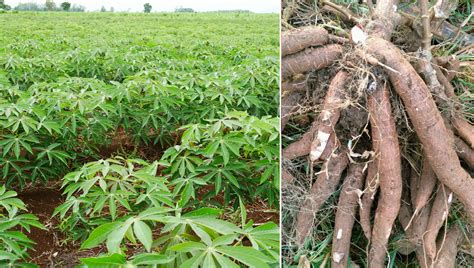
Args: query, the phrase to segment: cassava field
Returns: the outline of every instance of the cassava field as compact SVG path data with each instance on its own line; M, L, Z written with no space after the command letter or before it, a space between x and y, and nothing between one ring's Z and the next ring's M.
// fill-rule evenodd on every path
M0 266L29 263L42 266L72 267L81 264L90 267L117 267L121 264L151 267L235 267L243 266L262 267L276 266L279 259L278 207L279 203L279 132L278 106L279 64L279 15L259 15L248 13L147 14L115 13L7 12L0 15Z
M473 267L474 221L474 79L474 31L472 1L429 0L411 1L382 0L370 1L333 0L329 1L285 0L282 4L282 136L283 144L282 163L282 247L284 267L444 267Z

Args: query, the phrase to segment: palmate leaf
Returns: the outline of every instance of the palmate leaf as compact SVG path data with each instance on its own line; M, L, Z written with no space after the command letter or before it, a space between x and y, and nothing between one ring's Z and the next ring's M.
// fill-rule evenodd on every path
M200 185L198 186L206 185L206 183L203 179L196 175L192 175L188 177L181 177L176 179L171 182L171 186L174 186L173 193L173 197L176 197L175 198L179 196L178 202L180 207L184 207L188 202L191 198L195 198L195 185Z
M29 165L25 166L24 166L23 170L28 171L30 175L29 178L33 183L37 181L39 179L43 181L43 182L47 182L49 178L54 177L58 177L60 171L61 173L61 169L50 165L48 160L43 160L41 161L29 162Z
M236 246L228 246L238 237L235 235L227 235L225 236L220 236L213 240L210 246L200 242L186 242L175 245L171 247L172 250L180 252L187 252L192 253L193 257L184 262L181 267L195 267L199 266L206 267L216 267L220 266L225 267L240 267L235 261L242 263L250 267L269 267L268 263L276 262L252 247Z
M144 221L155 221L159 222L164 220L164 214L168 213L171 209L163 208L151 208L146 210L134 217L114 222L105 223L94 229L83 243L80 248L89 249L97 246L105 241L107 248L110 253L121 253L121 245L125 243L125 238L136 244L135 236L141 244L149 251L151 251L153 242L152 231L149 225Z
M133 223L133 218L129 218L128 220L122 223L117 228L111 232L109 234L107 237L106 244L108 252L113 253L120 253L121 251L120 246L123 240L125 235L130 228Z
M50 165L52 165L53 161L57 161L61 162L65 165L67 166L68 165L67 160L72 158L69 154L65 152L60 150L56 150L57 146L58 147L62 145L58 143L54 143L45 148L43 147L36 147L37 150L42 151L38 154L37 159L42 159L45 157L47 157L49 161Z
M234 259L251 267L269 267L268 263L271 263L275 261L265 255L254 249L249 247L237 246L220 246L216 247L216 251L224 255L226 255Z
M258 250L263 250L272 256L277 261L279 257L280 237L280 231L278 225L272 222L268 222L255 228L252 226L253 222L251 220L245 227L242 234L248 238L252 245L252 247Z
M10 252L8 252L4 250L0 250L0 261L4 261L15 262L15 261L20 259L20 257Z
M170 232L174 232L178 230L185 230L189 228L206 244L210 245L210 240L218 234L223 234L223 235L240 233L242 230L232 223L215 218L220 211L213 209L204 208L196 211L188 213L182 216L168 216L163 219L165 226L161 229L162 233Z
M29 131L33 131L37 130L38 121L26 115L22 115L18 116L12 116L8 118L8 122L5 126L5 127L11 129L12 133L17 133L20 125L25 133L28 135L31 132Z
M197 169L197 173L208 173L202 179L209 184L214 184L215 188L215 194L219 193L222 187L222 183L224 182L224 186L230 182L232 184L239 189L241 187L239 179L246 176L245 174L248 169L248 165L244 162L240 160L235 159L230 163L224 166L222 158L217 156L212 159L212 161L210 165L203 166Z
M16 159L19 159L20 157L21 150L23 149L31 154L33 154L33 152L30 144L35 143L39 143L39 140L33 135L28 135L21 133L23 134L15 135L4 135L1 141L0 142L0 147L3 147L3 156L6 156L9 152L13 152L14 156L15 154Z
M25 210L26 210L25 204L20 200L21 199L16 198L17 194L15 191L6 191L6 187L7 186L4 185L0 186L0 207L2 207L8 211L10 211L13 207L18 209ZM0 214L2 210L0 208Z

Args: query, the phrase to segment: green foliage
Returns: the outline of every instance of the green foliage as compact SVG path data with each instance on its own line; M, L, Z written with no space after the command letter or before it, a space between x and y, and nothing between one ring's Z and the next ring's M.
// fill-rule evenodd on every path
M71 7L71 3L67 2L62 2L64 3L60 3L62 4L60 5L63 10L65 11L69 11Z
M83 239L93 226L109 220L115 220L125 215L129 215L148 207L166 205L170 207L174 207L166 178L156 176L159 162L149 164L144 161L135 159L126 160L118 157L113 159L101 160L85 164L82 168L66 175L63 180L63 187L66 198L65 202L56 209L53 215L59 215L62 221L61 228L65 231L74 239Z
M30 232L31 228L38 228L45 229L45 227L39 222L37 217L31 214L20 214L21 210L27 211L24 204L20 199L16 198L17 193L13 191L7 191L5 185L1 185L0 188L0 266L8 265L12 265L18 261L25 260L29 257L26 251L32 248L35 243L25 235L22 231Z
M127 31L113 32L110 36L123 35L126 42L107 41L109 45L98 43L89 44L83 40L61 35L63 29L77 27L69 21L86 25L95 19L88 14L80 15L70 14L67 21L60 22L64 27L54 29L58 34L56 39L29 39L29 34L34 35L44 30L33 25L25 25L28 20L20 15L14 25L0 20L5 26L0 29L0 43L6 43L4 52L0 47L0 140L12 146L0 153L4 156L0 162L1 176L9 185L48 180L61 177L68 169L81 165L78 160L86 158L98 158L99 147L110 143L116 129L124 129L136 143L155 144L166 147L174 144L176 128L190 124L208 124L210 120L222 117L228 110L239 110L260 118L269 114L276 117L278 94L278 60L277 55L278 38L272 43L263 29L254 28L258 21L254 18L242 25L248 31L263 33L257 42L253 34L246 37L259 46L245 48L240 40L244 33L238 33L212 43L204 39L183 40L186 46L173 44L174 35L158 28L154 22L136 15L140 25L148 25L161 39L160 43L153 41L152 36L146 36L141 41L123 34ZM229 28L235 21L226 22L228 16L196 14L195 22L203 27L208 24L208 18L222 20ZM184 26L178 29L183 35L189 26L186 18L177 17L168 21L160 15L155 15L166 25L177 20ZM59 154L38 156L37 148L47 148L54 145ZM29 30L23 35L8 36L20 25ZM200 31L199 36L208 34ZM61 19L60 13L54 15Z
M145 3L144 6L144 12L146 13L150 13L152 9L152 8L151 4L147 3Z
M0 0L0 11L7 10L7 11L11 9L12 8L8 5L4 3L6 2L4 0Z
M252 198L259 196L267 199L270 205L277 205L279 197L279 142L278 119L269 117L258 118L243 112L229 112L221 118L209 120L208 124L194 124L183 126L182 144L169 148L164 154L161 160L170 162L170 168L165 171L171 173L172 182L175 186L174 193L181 192L182 205L186 204L191 197L195 197L196 186L206 183L214 186L214 192L209 193L207 197L211 198L223 191L225 198L226 205L239 197Z
M46 0L45 5L45 6L48 11L52 11L56 9L56 5L54 1L52 0Z
M117 267L121 266L130 267L156 267L156 265L165 264L171 262L172 258L160 254L152 253L144 253L133 256L128 262L125 255L115 253L108 256L104 256L88 258L82 258L81 260L86 267Z
M268 267L268 263L277 263L279 254L279 230L277 225L273 223L268 223L254 229L250 221L244 230L231 223L215 218L221 213L217 209L203 208L181 215L178 209L173 216L171 210L155 207L143 211L136 216L126 217L116 222L105 223L94 230L82 245L83 248L92 248L105 241L109 253L116 254L124 254L126 244L141 244L146 251L156 255L159 262L153 262L153 264L163 264L166 259L166 267L186 267L200 264L204 267L213 267L218 264L224 267L238 267L235 262L243 263L251 267ZM152 229L159 225L164 223L164 227L160 229L159 237L154 237ZM252 243L252 247L242 245L243 239L249 239ZM248 253L249 257L245 258Z
M55 210L54 215L59 215L62 228L75 239L86 239L82 245L82 249L89 249L105 243L109 254L120 254L84 260L85 264L97 261L109 261L113 259L122 263L126 263L124 254L131 245L143 247L148 253L161 255L153 255L160 261L167 260L167 267L177 267L196 261L196 253L183 250L180 246L190 242L199 243L203 247L219 246L220 253L213 257L221 264L236 261L265 268L266 263L274 263L278 261L279 243L279 229L275 223L266 223L255 228L252 221L247 222L244 216L242 220L242 227L218 218L222 214L222 210L203 207L190 211L184 207L183 194L175 194L170 189L177 189L174 183L170 183L166 178L156 176L158 169L167 163L156 162L149 164L141 160L116 158L87 163L80 169L65 175L63 189L67 200ZM244 253L256 256L255 260L251 259L243 261L241 257ZM251 247L242 245L244 240L250 241ZM245 215L245 207L241 203Z
M139 14L87 13L83 14L43 12L32 15L20 12L13 21L0 16L0 153L0 180L10 186L23 186L28 183L63 178L64 201L53 214L60 219L60 229L66 233L68 239L83 243L82 248L107 247L107 255L82 259L83 264L92 267L113 265L175 267L192 262L220 266L251 265L263 267L277 263L279 247L278 226L273 223L254 224L246 219L245 203L256 199L265 200L274 206L278 205L278 108L279 59L278 16L249 14L240 18L231 13L190 14L170 13ZM126 138L128 149L122 152L123 158L107 151L119 138ZM220 208L241 207L241 223L232 222ZM133 159L146 157L142 150L155 147L164 148L163 155L145 160ZM186 250L185 243L199 243L201 250ZM200 257L208 247L219 249L208 256ZM212 198L221 195L224 204L213 203ZM251 254L255 258L243 258L243 254Z

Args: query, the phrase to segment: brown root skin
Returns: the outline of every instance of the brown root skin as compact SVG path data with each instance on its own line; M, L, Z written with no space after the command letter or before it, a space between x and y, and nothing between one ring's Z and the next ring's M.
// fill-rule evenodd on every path
M283 32L281 36L281 45L282 43L281 51L281 55L284 56L298 52L308 47L325 45L328 41L328 32L323 28L315 26L309 26L307 27L302 27L289 31Z
M455 93L454 87L451 84L446 76L442 72L440 68L435 66L436 74L438 79L443 86L445 90L445 95L450 98L454 105L449 105L443 104L449 108L453 109L452 114L450 121L456 132L461 138L473 148L474 148L474 127L464 118L458 112L461 108L459 104L460 102L458 98Z
M454 198L453 196L453 192L443 185L440 185L433 204L431 211L429 220L426 229L426 233L423 238L424 243L424 247L428 257L432 260L435 258L437 250L436 243L436 239L438 235L439 231L444 224L449 212L450 207Z
M396 71L386 71L394 88L402 100L419 139L422 144L429 162L437 177L440 181L452 190L463 204L472 223L474 223L474 198L472 198L472 192L474 192L474 181L471 177L461 166L440 113L426 85L410 64L396 47L388 41L378 38L369 38L366 43L368 52L380 59L383 63Z
M311 190L301 207L296 220L296 242L299 247L301 247L307 237L308 237L313 226L314 216L322 205L327 199L327 198L333 194L340 181L342 173L345 169L349 161L346 150L333 155L324 163L323 167L318 176L316 181L312 186Z
M281 98L281 131L283 131L290 118L290 113L294 111L296 107L301 101L304 97L302 93L295 91L291 92L290 92Z
M306 72L314 70L318 70L327 67L332 64L342 55L343 49L342 45L335 44L331 44L323 47L313 48L309 48L295 54L290 55L286 56L282 59L281 65L282 73L282 78L286 79L296 74L306 73Z
M323 1L319 1L323 4L322 10L336 15L346 21L351 22L356 24L361 22L361 20L359 16L358 16L353 12L349 9L343 6L339 5L327 0L321 0Z
M420 267L425 268L430 267L430 261L424 252L423 243L423 236L425 232L428 222L431 209L431 203L426 204L411 220L413 214L412 207L407 203L411 201L406 196L401 204L399 215L399 220L401 224L403 229L406 229L405 233L408 243L405 250L404 254L406 255L410 254L414 249L418 260Z
M345 98L345 94L343 88L349 76L347 72L343 71L339 71L332 80L325 98L322 110L318 118L318 123L317 130L311 144L310 155L311 161L318 161L326 147L329 140L330 136L335 134L334 130L337 122L340 116L340 110L343 104Z
M316 127L313 123L313 126L303 135L301 139L291 144L283 150L282 154L284 159L289 160L293 159L297 157L309 154L310 150L311 141L312 137L316 131ZM328 159L331 155L340 145L340 143L335 133L333 133L329 138L328 143L326 147L320 157L320 160L324 161Z
M355 216L358 204L358 199L357 190L361 190L364 180L364 164L351 164L348 169L342 188L338 203L338 207L335 218L335 223L332 244L332 263L331 267L337 267L344 268L348 266L348 260L352 230L355 219Z
M306 78L305 76L303 79L299 79L290 81L283 81L281 84L281 86L282 94L286 94L296 91L302 92L306 90L307 87Z
M432 57L431 52L424 50L421 52L422 58L417 62L416 67L417 70L423 78L435 99L438 105L447 106L447 97L444 88L438 80L436 72L431 63L431 59Z
M416 247L415 252L420 265L423 268L427 268L430 266L431 262L425 253L423 245L423 236L425 233L428 223L430 215L431 207L431 203L426 204L418 213L415 217L412 223L411 231L407 232L411 234L409 234L416 243Z
M469 147L463 140L455 136L454 141L455 145L455 149L459 157L465 161L471 169L474 169L474 150Z
M368 111L369 109L373 144L375 152L380 181L380 196L378 202L371 238L371 247L369 253L369 267L384 267L387 245L395 219L397 218L400 206L402 190L401 165L400 151L395 123L392 114L388 85L387 83L368 96Z
M474 127L463 118L458 115L454 115L451 121L454 128L458 135L472 148L474 148Z
M424 158L422 170L415 199L413 205L414 203L415 214L419 211L427 204L430 197L436 185L437 180L436 176L429 163L426 157Z
M444 68L443 74L444 74L448 81L450 81L455 77L458 72L460 68L460 60L453 56L444 56L442 57L437 57L435 60L436 63Z
M443 73L440 67L439 67L435 65L433 67L436 72L437 78L443 87L444 87L445 93L446 96L453 99L453 100L457 98L454 88L448 79Z
M283 148L282 157L288 160L291 160L295 158L309 154L312 139L317 130L317 126L314 122L309 130L305 133L302 136L299 140L290 144L284 149Z
M329 34L329 42L332 43L344 45L349 43L350 42L349 39L335 35Z
M412 215L412 210L410 204L407 202L411 202L408 200L410 199L405 197L404 200L402 200L398 216L398 219L403 229L406 229L406 239L405 243L399 243L401 244L397 247L399 252L404 255L408 255L410 254L415 250L416 246L416 241L413 240L411 234L410 236L411 228L407 228L409 223L410 223L410 219Z
M374 162L370 162L368 165L367 177L366 177L364 193L362 197L361 206L359 210L360 224L367 239L370 241L371 237L371 230L372 232L370 217L371 219L371 210L374 200L374 198L379 186L379 182L376 167Z
M319 119L314 121L310 129L297 141L287 146L283 151L283 157L290 160L300 156L303 156L309 154L313 138L318 132L320 126L320 122L324 117L325 114L330 113L337 115L337 120L339 117L339 110L341 105L343 101L344 93L344 88L346 80L348 76L347 72L343 71L339 71L336 75L331 81L324 101L321 113L318 118ZM330 134L334 133L331 128L331 132L325 132ZM335 135L332 139L336 139ZM330 151L332 150L330 147Z
M433 267L434 268L456 268L456 257L458 249L458 245L461 237L461 232L457 226L452 226L448 231L445 238L438 240L438 248L442 248L438 254L437 259Z

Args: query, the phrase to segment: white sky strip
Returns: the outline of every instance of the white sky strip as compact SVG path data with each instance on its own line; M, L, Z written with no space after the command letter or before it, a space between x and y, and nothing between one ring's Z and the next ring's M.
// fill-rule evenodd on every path
M280 9L280 0L206 0L124 0L68 0L72 4L77 4L85 6L88 11L98 11L103 5L108 11L112 6L117 11L142 12L144 3L150 3L152 6L152 12L174 11L178 7L191 8L197 11L235 10L237 9L248 10L258 13L277 13ZM34 2L40 4L44 4L45 0L5 0L5 3L13 7L21 3ZM58 6L66 0L53 0Z

